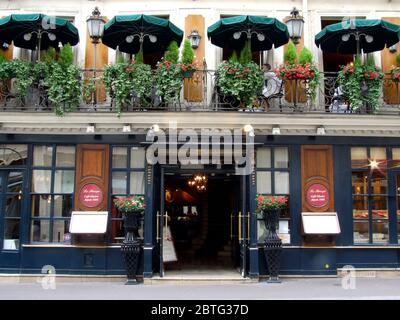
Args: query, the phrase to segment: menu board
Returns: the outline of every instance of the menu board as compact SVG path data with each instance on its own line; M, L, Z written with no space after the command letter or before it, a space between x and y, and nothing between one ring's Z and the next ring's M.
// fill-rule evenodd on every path
M108 213L107 211L87 211L89 212L83 211L73 211L71 215L70 229L70 233L75 234L101 234L105 233L107 229Z
M341 232L337 214L336 212L302 212L302 222L304 234L338 234Z

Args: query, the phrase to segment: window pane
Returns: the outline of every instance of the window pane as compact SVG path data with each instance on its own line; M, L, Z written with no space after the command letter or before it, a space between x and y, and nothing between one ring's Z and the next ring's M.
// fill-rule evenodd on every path
M277 171L274 173L275 177L275 194L289 194L289 173L287 172L279 172Z
M367 152L367 148L361 147L354 147L352 148L351 149L351 157L352 167L355 168L366 167L370 164L369 163Z
M130 194L144 194L145 190L144 181L144 172L131 172L130 179Z
M112 160L112 164L113 168L127 168L127 148L125 147L115 147L114 149L113 147Z
M112 193L115 194L127 194L127 174L124 172L114 172L112 175Z
M388 218L387 201L387 197L381 196L375 196L373 197L372 198L372 217L376 219L386 219Z
M51 166L52 164L52 155L53 147L49 146L34 146L33 155L33 165L36 166Z
M133 147L135 148L131 148L131 162L130 167L132 168L136 168L140 169L141 168L145 168L145 148L137 148Z
M386 171L377 170L373 170L371 177L371 193L374 194L387 194L388 191L387 186L387 178Z
M70 239L69 228L70 220L54 220L53 229L53 242L58 243L70 243Z
M51 183L51 171L49 170L33 170L32 173L32 192L37 193L50 193Z
M398 222L397 227L398 242L400 245L400 222Z
M20 195L12 195L14 196L9 196L5 197L5 216L8 217L17 217L19 218L21 214L21 204L22 196Z
M8 173L7 188L7 192L12 193L22 193L23 185L23 173L19 171L12 171Z
M3 249L10 250L18 250L19 246L20 219L5 219L4 222L4 236Z
M74 181L75 171L73 170L56 170L55 173L54 189L54 193L73 193L74 189Z
M274 151L274 167L277 168L288 168L289 164L289 161L288 148L275 148Z
M32 220L31 225L31 242L49 242L49 220Z
M353 194L367 194L368 192L368 174L363 172L353 172L352 175L352 190Z
M400 166L400 148L393 148L392 151L392 155L393 163L392 167L399 168Z
M57 146L56 151L56 166L67 167L75 167L75 147L71 146Z
M258 148L257 151L257 158L256 162L257 164L257 168L270 168L271 166L271 149L269 148Z
M19 145L4 144L0 145L0 166L20 165L24 165L26 162L27 157L28 149L27 145Z
M71 215L72 210L73 206L72 201L72 195L58 195L54 196L54 216L57 217L70 217Z
M124 239L124 227L123 220L112 220L111 225L111 235L112 243L122 243L122 242Z
M368 197L366 196L353 196L353 217L356 219L367 219L369 215L368 208Z
M357 244L368 244L369 242L369 228L368 221L358 221L354 222L354 243Z
M50 216L51 206L51 196L49 195L33 195L31 199L32 199L31 204L31 216L34 217L48 217Z
M386 148L382 148L372 147L374 148L370 148L370 156L371 160L374 160L378 162L383 162L384 164L387 158L386 155Z
M271 194L271 172L264 172L260 171L258 172L257 173L257 193L264 194Z
M373 224L373 243L377 243L378 244L380 243L385 244L389 242L388 222L386 221L374 221Z

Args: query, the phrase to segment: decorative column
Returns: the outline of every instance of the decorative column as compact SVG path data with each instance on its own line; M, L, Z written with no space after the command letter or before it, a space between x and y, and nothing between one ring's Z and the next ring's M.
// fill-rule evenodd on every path
M141 251L142 242L139 238L138 232L140 225L140 219L143 211L129 211L124 213L124 218L125 238L121 246L121 249L127 274L127 279L126 285L138 284L139 283L136 277L138 270L141 255Z
M267 233L264 243L264 250L267 268L269 273L268 283L280 283L279 274L282 249L282 242L277 233L276 230L279 224L279 217L280 209L272 209L263 211L264 219L265 226Z

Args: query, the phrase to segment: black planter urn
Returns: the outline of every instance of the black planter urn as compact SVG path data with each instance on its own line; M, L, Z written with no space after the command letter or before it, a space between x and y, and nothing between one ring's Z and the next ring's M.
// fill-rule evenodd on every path
M142 211L129 211L123 213L125 233L125 238L121 246L122 253L127 274L127 285L139 283L136 276L138 271L141 253L142 251L142 244L139 235L138 231L140 227L140 223Z
M269 275L268 283L280 283L279 275L281 258L282 248L282 242L277 233L277 228L279 225L279 219L280 209L271 209L263 211L264 222L266 230L266 236L264 242L264 251L266 262L267 268Z

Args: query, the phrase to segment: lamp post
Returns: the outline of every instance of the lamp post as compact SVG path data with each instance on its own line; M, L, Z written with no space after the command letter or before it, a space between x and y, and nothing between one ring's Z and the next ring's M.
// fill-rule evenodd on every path
M286 24L288 28L289 36L292 41L295 45L299 44L302 36L303 31L304 23L303 17L299 15L299 10L295 8L293 8L293 9L290 14L291 14L290 18L287 20Z
M36 31L34 31L24 34L23 37L25 41L30 41L32 37L33 33L37 35L37 42L38 40L37 48L38 52L37 53L37 62L41 61L40 60L41 46L41 41L43 34L47 34L48 37L50 41L54 41L56 40L56 36L54 33L50 32L47 31L40 28Z
M96 76L96 47L104 33L105 20L100 17L100 12L98 8L96 6L92 12L92 15L88 18L86 22L87 22L88 30L90 39L94 46L94 56L93 79L95 91L94 89L93 103L95 107L97 104L97 99Z

